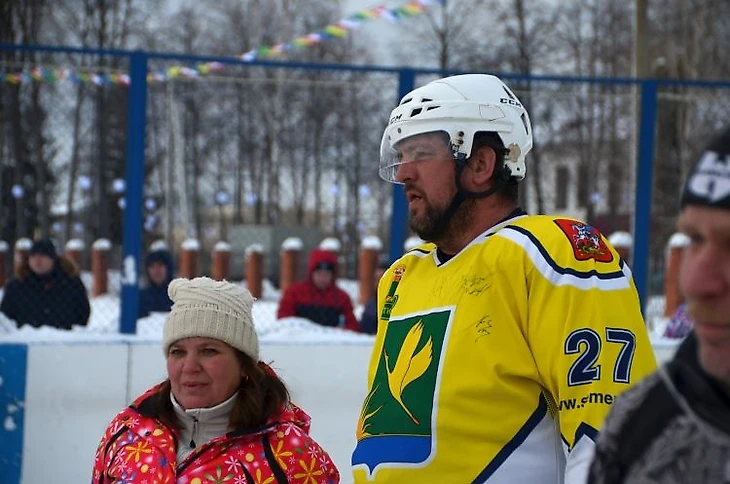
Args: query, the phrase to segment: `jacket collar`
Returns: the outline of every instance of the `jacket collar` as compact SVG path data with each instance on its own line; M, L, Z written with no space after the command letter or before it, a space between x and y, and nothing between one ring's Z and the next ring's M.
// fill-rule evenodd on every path
M671 382L694 412L704 420L725 432L730 433L730 398L717 380L712 377L701 367L698 357L698 344L694 332L691 332L687 338L681 344L672 360L667 366L666 370Z
M174 411L181 424L186 428L191 428L194 421L200 426L221 427L227 429L230 413L238 396L238 391L229 398L223 402L213 407L207 408L184 409L170 392L170 397Z
M215 439L226 435L229 428L230 414L238 397L238 391L232 396L214 407L204 408L184 409L170 392L170 399L176 416L178 420L179 431L178 462L189 454L198 446L210 442Z
M228 433L228 437L256 434L265 432L273 427L281 425L296 427L300 429L305 433L309 433L311 422L311 417L303 410L295 404L290 402L286 405L264 425L251 428L241 428L235 429ZM162 384L158 384L147 391L135 400L131 407L135 409L140 415L158 420L159 418L161 400L159 394Z

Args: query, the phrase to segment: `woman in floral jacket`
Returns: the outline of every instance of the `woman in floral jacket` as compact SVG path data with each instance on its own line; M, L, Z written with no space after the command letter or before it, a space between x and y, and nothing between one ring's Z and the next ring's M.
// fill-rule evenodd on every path
M326 484L339 483L339 472L325 450L309 436L310 417L291 402L284 384L270 367L258 360L258 341L251 316L253 299L248 291L229 283L197 278L192 280L178 279L170 284L169 293L174 305L164 328L163 341L167 363L168 379L148 391L116 416L109 425L97 449L92 478L92 483L172 483L189 484L222 483L270 484L281 483Z

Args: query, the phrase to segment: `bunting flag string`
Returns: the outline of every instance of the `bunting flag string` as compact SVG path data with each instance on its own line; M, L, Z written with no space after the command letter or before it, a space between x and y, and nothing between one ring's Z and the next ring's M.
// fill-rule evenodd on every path
M290 52L319 44L323 42L346 37L350 31L360 27L363 23L371 20L382 19L397 23L402 19L423 13L428 6L434 3L444 4L446 0L409 0L405 4L392 8L387 8L381 5L358 11L315 32L300 36L289 42L255 48L237 57L246 62L251 62L257 59L279 58ZM31 69L16 72L0 73L0 81L16 85L38 82L53 83L62 80L68 80L76 84L89 83L100 86L109 84L129 86L131 77L126 73L106 73L85 69L35 67ZM163 69L149 72L147 77L148 83L164 82L170 79L183 78L191 79L222 72L226 66L218 62L199 63L193 67L173 66Z
M127 87L130 83L130 76L125 73L102 73L89 70L76 70L68 68L48 68L36 67L30 70L17 72L12 72L4 74L0 73L0 79L8 83L17 85L33 82L47 82L51 83L63 80L68 80L76 84L89 83L101 86L102 85L113 84ZM170 79L181 78L194 78L221 72L224 68L224 64L217 62L197 64L194 68L179 66L173 66L163 70L148 73L147 78L148 82L163 82Z
M291 51L318 44L325 41L347 37L348 32L361 26L364 22L375 19L384 19L393 22L397 22L402 19L420 14L432 3L444 4L446 0L411 0L400 6L390 9L381 5L358 11L318 31L303 35L289 42L277 44L272 46L264 46L248 51L239 57L246 62L261 58L274 58L282 56Z

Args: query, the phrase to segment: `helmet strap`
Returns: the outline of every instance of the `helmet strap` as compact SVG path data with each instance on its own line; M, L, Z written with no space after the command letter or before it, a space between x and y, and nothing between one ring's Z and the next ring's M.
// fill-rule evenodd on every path
M464 189L461 183L461 176L465 167L468 163L468 159L463 155L457 157L455 161L456 167L455 180L457 191L450 204L444 212L436 225L445 229L463 202L469 198L485 198L493 194L506 185L511 176L511 169L504 164L499 170L494 185L488 189L480 192L471 192Z
M460 180L461 175L468 161L464 155L460 155L455 159L456 171L455 175L457 191L450 204L435 224L436 227L440 228L435 238L438 239L445 233L450 221L466 198L469 192L463 191Z

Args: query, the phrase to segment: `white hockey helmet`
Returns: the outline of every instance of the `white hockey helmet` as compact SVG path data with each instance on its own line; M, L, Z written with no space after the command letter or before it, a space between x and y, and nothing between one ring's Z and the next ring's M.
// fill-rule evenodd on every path
M392 111L381 142L379 174L384 180L396 183L395 176L398 166L403 162L398 155L396 147L399 142L412 136L433 132L442 132L448 134L454 158L466 159L470 156L475 132L496 132L508 151L504 159L504 165L509 168L510 176L520 180L525 177L525 156L531 149L533 144L531 124L528 113L511 90L496 76L481 74L466 74L438 79L412 91L403 97L397 107Z

